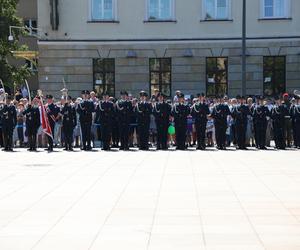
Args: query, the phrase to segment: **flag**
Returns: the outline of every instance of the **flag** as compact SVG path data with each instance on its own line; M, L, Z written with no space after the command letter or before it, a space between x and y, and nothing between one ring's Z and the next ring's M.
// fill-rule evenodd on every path
M41 115L41 122L43 130L44 133L53 139L52 131L48 118L46 110L42 100L42 98L40 99Z

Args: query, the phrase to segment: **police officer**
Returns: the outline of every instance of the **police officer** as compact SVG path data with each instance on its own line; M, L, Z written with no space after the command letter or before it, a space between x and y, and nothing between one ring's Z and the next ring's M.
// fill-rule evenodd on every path
M184 150L187 148L186 145L187 124L187 118L190 113L190 108L189 106L185 104L184 94L180 93L178 96L178 103L173 104L172 115L174 119L175 125L176 141L177 147L176 149L180 150Z
M2 118L2 130L4 145L4 151L13 151L12 146L13 148L13 139L12 141L13 133L14 129L17 123L17 114L15 106L12 104L12 100L10 96L6 96L6 102L3 106L0 111L0 115Z
M87 90L83 91L82 92L82 98L83 100L79 103L77 107L77 111L79 115L79 119L81 127L82 137L82 150L88 151L92 150L91 143L91 129L92 125L93 113L95 111L94 104L90 99L89 94L90 96L90 92Z
M40 119L40 113L38 104L39 102L37 98L33 99L33 104L29 103L27 107L23 112L24 117L25 115L26 123L26 134L28 137L28 144L29 148L28 151L37 151L37 133L39 128L41 124Z
M133 111L133 107L131 102L129 101L128 94L126 91L120 91L121 99L116 102L116 109L118 118L119 128L119 133L121 145L120 150L129 150L129 133L131 116Z
M149 150L149 138L150 120L150 116L152 112L152 105L147 100L148 95L145 91L141 91L140 94L140 100L136 105L134 108L135 114L136 112L137 122L137 130L139 138L139 149L142 150Z
M155 119L157 130L157 150L167 150L168 148L167 142L168 140L168 129L169 125L172 106L165 101L166 97L163 93L159 93L155 96L158 100L153 106L153 113L155 117Z
M76 127L77 123L76 114L76 110L74 106L71 104L72 100L71 96L67 96L62 98L62 106L60 112L61 117L62 115L62 129L65 141L65 150L68 151L73 151L73 136L74 128Z
M234 120L236 137L237 149L246 150L246 135L248 120L248 115L250 115L250 110L248 106L245 102L245 98L243 97L237 96L236 100L237 98L238 103L232 108L231 115L232 116Z
M55 127L56 121L57 121L60 109L54 103L54 99L52 95L46 95L46 102L47 100L46 109L47 115L51 129L52 135L52 137L48 135L47 134L48 142L48 147L46 150L50 152L54 151L53 150L53 140Z
M103 142L102 147L102 149L106 151L110 150L110 144L112 133L112 125L114 113L114 104L108 99L110 98L108 94L109 93L104 93L103 96L103 100L99 102L96 108L96 112L95 121L96 124L100 124L102 141Z
M256 147L263 150L267 149L266 146L266 134L268 118L270 117L270 113L268 108L264 104L264 100L262 96L261 96L257 98L259 102L254 108L253 113L253 120L255 124L255 131Z
M193 118L195 121L195 126L197 138L197 150L204 150L206 147L205 141L206 129L208 119L208 115L210 114L209 106L208 105L205 101L205 97L204 93L198 95L198 102L195 103L191 108L191 114Z
M297 102L293 105L292 106L290 112L293 122L294 138L294 144L296 148L300 149L300 97L298 96L295 97L295 98Z
M278 149L282 149L284 150L286 146L284 134L285 118L285 109L281 102L281 101L277 96L275 105L272 107L271 114L272 121L274 134L275 146Z
M227 104L225 103L224 102L224 98L220 97L218 98L218 102L214 107L211 116L214 118L215 132L217 147L220 150L226 150L226 138L227 122L227 118L229 114L230 116L230 110Z

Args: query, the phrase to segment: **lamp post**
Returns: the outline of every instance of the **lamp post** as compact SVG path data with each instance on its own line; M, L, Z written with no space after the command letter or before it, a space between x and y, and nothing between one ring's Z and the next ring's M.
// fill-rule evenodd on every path
M246 94L246 0L243 0L243 4L242 28L242 95L245 96Z

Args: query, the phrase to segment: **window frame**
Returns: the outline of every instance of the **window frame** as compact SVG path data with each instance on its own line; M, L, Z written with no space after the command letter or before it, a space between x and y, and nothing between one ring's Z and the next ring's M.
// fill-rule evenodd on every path
M224 56L218 57L212 56L210 57L206 57L206 90L206 95L209 97L216 97L214 96L218 95L215 90L215 92L214 95L208 95L208 85L214 84L215 85L219 85L226 84L226 92L224 94L228 95L229 85L229 77L228 72L229 68L228 61L229 63L229 58ZM212 72L210 71L208 71L208 62L207 64L208 59L215 59L216 61L220 58L228 60L227 61L227 66L225 70L219 70L215 72L219 72L224 71L226 74L226 83L209 83L208 80L208 72ZM215 66L217 67L217 63L216 64Z
M265 9L266 4L266 0L260 0L260 15L261 19L267 19L265 20L271 19L269 20L276 19L287 19L291 17L291 4L290 0L283 0L284 2L284 8L285 6L284 15L282 16L275 16L273 13L273 16L266 16ZM273 7L273 9L275 9L274 5ZM274 4L274 2L272 3Z
M28 27L30 29L29 31L29 35L35 35L37 34L38 24L38 20L34 18L27 18L29 19L25 19L23 20L24 26ZM33 22L37 23L35 24L37 25L33 25ZM29 25L28 26L26 25L27 21Z
M170 57L158 57L156 58L149 58L149 92L152 97L153 94L151 90L151 87L154 85L154 86L158 85L158 88L159 92L162 92L162 86L166 86L165 85L169 86L169 95L166 96L171 97L172 93L172 58ZM153 84L151 82L151 73L158 73L159 75L159 80L158 84ZM162 79L162 75L165 73L170 73L170 83L166 84L163 84ZM159 60L159 70L151 70L151 60ZM169 60L170 71L163 70L162 67L162 60Z
M232 5L231 0L226 0L227 12L227 17L225 18L219 18L215 15L217 15L217 0L213 0L215 1L215 8L214 12L215 16L214 17L210 19L206 17L207 11L206 12L207 6L206 0L202 0L202 20L206 21L221 20L219 21L226 20L231 20L231 13L232 15L231 7Z
M170 7L171 13L171 17L169 18L161 18L161 17L153 19L150 19L149 10L150 12L150 0L145 0L145 21L148 22L156 22L171 21L175 21L176 19L175 15L176 5L176 1L174 0L170 0L171 5ZM158 0L160 4L160 2L162 0ZM159 10L160 12L160 7Z
M286 65L287 66L286 56L285 56L279 55L281 56L264 56L263 59L263 94L267 96L277 96L286 92L287 87L286 83L287 77ZM275 88L273 78L271 81L271 86L273 93L272 95L268 95L265 93L266 87L265 79L267 78L266 72L278 73L278 72L282 71L277 68L275 64L276 58L283 58L284 60L284 72L283 70L284 76L284 88L282 92L283 93L274 93ZM273 66L270 68L265 68L265 60L268 58L272 58L273 62Z
M93 1L95 0L90 0L89 3L89 22L113 22L118 20L118 13L117 9L118 5L118 0L111 0L112 2L112 11L113 17L111 18L94 18L93 15ZM104 2L104 0L100 0L103 1ZM104 5L103 3L103 7Z
M98 86L102 87L104 91L107 89L107 86L111 86L112 85L114 90L113 93L109 93L112 94L114 98L115 97L116 89L116 69L115 58L93 58L93 87L94 91L98 94L102 94L104 93L99 93L96 91L96 87ZM107 71L106 68L105 61L107 61L108 60L113 60L114 68L114 70L112 71ZM98 74L96 73L103 74L103 79L104 83L100 84L96 84L95 82L96 82L95 74ZM103 65L102 66L103 70L101 71L96 71L96 61L98 60L102 60ZM113 72L113 84L107 84L106 81L106 74L112 74Z

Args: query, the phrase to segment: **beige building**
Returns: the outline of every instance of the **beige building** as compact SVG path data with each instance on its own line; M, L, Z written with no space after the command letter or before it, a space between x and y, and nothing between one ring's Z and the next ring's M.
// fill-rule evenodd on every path
M231 96L241 93L241 67L242 1L238 0L63 0L38 1L38 25L42 32L42 36L38 43L40 53L39 64L39 82L42 89L57 96L63 86L62 79L66 81L72 95L78 95L82 89L94 89L99 93L106 90L117 97L123 88L135 94L142 90L153 91L158 89L171 96L178 88L186 94L196 94L202 92L212 95L227 94ZM300 0L247 0L247 95L274 95L300 88Z
M33 28L37 28L37 0L19 0L19 2L17 8L17 15L23 19L23 25L29 27ZM29 67L30 67L34 74L28 81L29 85L30 85L31 91L36 91L38 88L38 79L37 68L35 64L28 60L17 60L16 63L20 65L24 65L25 62ZM27 45L29 50L32 51L36 51L38 50L37 39L35 36L25 36L27 37L22 37L20 38L20 42L21 44L25 44ZM32 32L36 32L36 29L35 31Z

